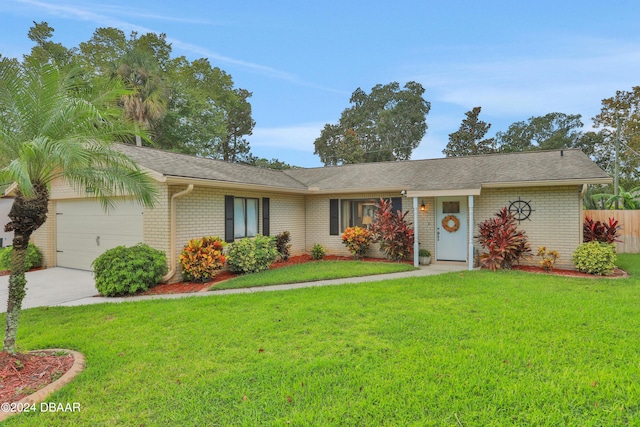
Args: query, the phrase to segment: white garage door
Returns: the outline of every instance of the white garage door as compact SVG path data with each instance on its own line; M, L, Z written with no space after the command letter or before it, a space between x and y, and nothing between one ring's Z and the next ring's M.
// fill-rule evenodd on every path
M92 261L107 250L120 245L131 246L143 241L143 209L139 204L129 200L118 200L114 208L106 212L98 201L83 199L56 201L56 242L57 266L87 270L91 270Z

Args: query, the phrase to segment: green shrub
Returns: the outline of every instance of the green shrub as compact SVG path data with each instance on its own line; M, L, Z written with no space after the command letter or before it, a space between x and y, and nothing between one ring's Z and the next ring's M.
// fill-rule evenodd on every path
M184 248L179 258L182 274L186 281L205 282L212 279L218 270L224 266L226 258L223 254L224 247L226 244L223 240L216 236L206 236L206 237L191 239Z
M93 261L94 275L97 289L103 296L116 296L133 294L139 291L144 291L157 284L167 271L166 258L164 253L141 243L131 247L119 246L108 250Z
M573 254L573 260L574 264L579 271L596 275L608 275L614 272L616 256L614 245L596 241L592 241L580 245Z
M41 267L42 263L42 255L38 247L34 243L29 243L27 249L25 269L28 270L34 268ZM8 247L0 252L0 270L10 270L11 260L13 249L12 247Z
M326 252L323 246L317 243L315 243L311 251L311 255L314 260L319 260L323 259L326 254Z
M290 249L292 245L290 243L290 231L284 231L276 236L275 241L276 248L280 256L283 261L287 261L290 256Z
M275 239L272 237L258 235L254 238L247 238L241 239L229 244L227 251L227 262L231 271L237 273L252 273L267 270L272 263L276 260L279 254L275 245Z

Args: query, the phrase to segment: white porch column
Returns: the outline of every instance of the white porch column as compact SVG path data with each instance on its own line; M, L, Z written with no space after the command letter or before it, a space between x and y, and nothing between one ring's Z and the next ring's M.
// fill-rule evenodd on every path
M468 228L469 232L469 236L468 261L468 269L473 271L474 258L473 260L474 252L473 240L474 228L474 196L469 194L468 198L468 202L469 216L468 214L469 223Z
M413 201L414 219L413 223L414 231L414 267L419 267L419 251L418 230L418 220L419 216L418 203L418 198L413 196Z

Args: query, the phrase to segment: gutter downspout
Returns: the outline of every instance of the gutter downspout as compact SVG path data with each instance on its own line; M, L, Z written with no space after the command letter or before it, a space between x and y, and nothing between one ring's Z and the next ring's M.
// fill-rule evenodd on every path
M176 246L176 225L177 221L176 216L176 199L189 194L193 190L194 186L193 184L189 184L186 189L172 195L170 202L170 237L169 260L170 264L168 273L161 278L161 282L165 283L175 275L176 271L175 246Z

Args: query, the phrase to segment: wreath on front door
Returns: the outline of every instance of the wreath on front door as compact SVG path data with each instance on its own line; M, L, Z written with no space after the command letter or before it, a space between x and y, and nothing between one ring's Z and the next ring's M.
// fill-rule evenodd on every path
M459 220L456 216L452 215L447 215L442 221L442 225L445 230L452 233L458 230L460 226L460 224ZM449 223L453 222L453 224L452 225Z

